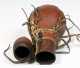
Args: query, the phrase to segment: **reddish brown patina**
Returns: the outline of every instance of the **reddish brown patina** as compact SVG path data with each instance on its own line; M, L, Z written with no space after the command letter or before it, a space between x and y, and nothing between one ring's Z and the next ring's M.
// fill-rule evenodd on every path
M22 62L24 62L28 61L29 62L30 61L30 57L31 57L33 53L31 52L33 52L32 49L32 44L30 40L25 37L21 37L17 39L14 44L13 49L14 55L16 58L17 59Z
M51 54L52 55L53 53L53 56L58 45L58 40L59 42L60 38L63 34L65 30L66 22L65 17L62 11L57 7L53 5L45 5L41 6L35 9L31 14L29 19L30 25L31 26L28 26L31 33L31 35L33 39L34 41L35 39L36 46L35 44L36 48L36 55L35 53L37 61L42 64L54 62L55 60L56 59L52 59L49 61L45 59L48 55L49 56L48 59L52 56L49 55ZM45 54L46 52L46 55L41 54L44 53ZM53 57L55 58L54 55Z

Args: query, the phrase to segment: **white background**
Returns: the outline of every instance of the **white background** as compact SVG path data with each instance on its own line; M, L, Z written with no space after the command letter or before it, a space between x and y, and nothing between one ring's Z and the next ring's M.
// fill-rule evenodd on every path
M32 64L26 64L28 63L22 64L14 64L9 61L9 60L4 57L3 53L4 49L6 49L10 43L13 48L13 44L16 38L23 36L25 36L29 38L30 38L29 34L28 33L27 28L26 26L22 26L22 24L26 21L27 21L25 16L21 9L22 8L24 8L26 12L28 15L28 17L33 9L31 5L32 3L35 7L45 4L52 4L57 6L63 11L65 15L69 14L74 22L79 26L80 26L80 0L0 0L0 68L34 68L32 67L37 68L47 68L45 67L52 68L80 68L80 42L79 42L74 38L76 37L72 38L72 40L70 44L69 44L71 49L71 53L66 55L62 54L60 55L56 55L57 59L56 62L51 65L44 65L42 66L40 65L36 62ZM76 28L72 28L71 32L74 33L79 33ZM12 49L8 51L11 52L7 54L11 57L13 56L9 54L12 54L11 50L13 49L11 48ZM68 26L71 25L70 23Z

